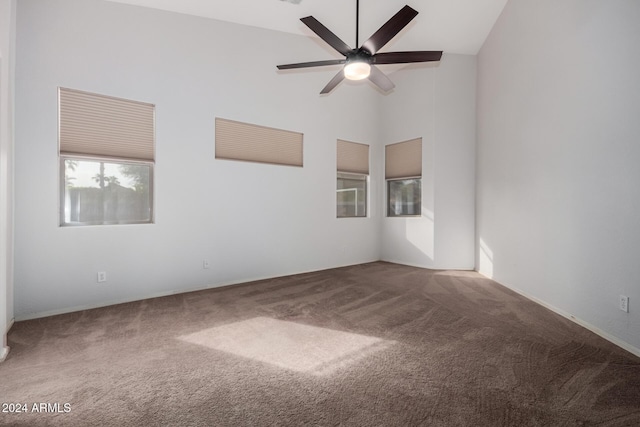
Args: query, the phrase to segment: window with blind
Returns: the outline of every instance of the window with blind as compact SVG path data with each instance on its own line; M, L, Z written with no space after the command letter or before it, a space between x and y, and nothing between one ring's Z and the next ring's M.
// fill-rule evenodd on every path
M337 191L336 195L337 199L337 218L360 217L367 217L367 187L369 171L369 145L341 140L337 140Z
M421 189L422 167L422 138L410 140L385 146L385 178L387 182L387 217L415 216L421 215Z
M153 223L153 171L155 159L155 107L151 104L59 87L58 93L59 111L59 147L61 179L61 225L87 225Z
M272 164L303 167L303 134L296 132L272 128L219 118L215 118L215 155L216 159L236 160Z

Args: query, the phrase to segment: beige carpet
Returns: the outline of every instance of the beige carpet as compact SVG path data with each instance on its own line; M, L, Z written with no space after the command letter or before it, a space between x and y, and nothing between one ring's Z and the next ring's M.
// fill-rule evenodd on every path
M640 426L640 360L565 319L472 272L433 271L379 262L119 305L14 324L8 338L12 351L0 368L0 402L27 404L27 413L0 413L0 425L129 426L195 426L328 425L383 426L425 425L442 426Z

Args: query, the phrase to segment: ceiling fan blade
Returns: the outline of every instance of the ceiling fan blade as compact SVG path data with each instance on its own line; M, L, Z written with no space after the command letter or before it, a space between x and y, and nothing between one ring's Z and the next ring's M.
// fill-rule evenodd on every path
M385 45L399 32L419 13L407 5L402 8L399 12L390 19L379 29L362 45L362 49L366 50L369 54L374 55L381 48Z
M378 68L371 64L370 76L367 78L382 90L385 92L387 92L395 87L395 84Z
M329 60L309 62L289 64L279 65L276 67L280 70L304 68L333 65L344 64L346 61L346 59L337 59L333 60Z
M440 61L443 51L409 51L407 52L397 52L379 53L372 57L372 62L375 64L387 64L406 63L423 62Z
M322 90L319 94L326 94L330 92L345 78L344 75L344 71L340 70L332 79Z
M345 56L353 50L332 32L316 19L312 16L307 16L309 17L301 18L301 21L322 39L336 50Z

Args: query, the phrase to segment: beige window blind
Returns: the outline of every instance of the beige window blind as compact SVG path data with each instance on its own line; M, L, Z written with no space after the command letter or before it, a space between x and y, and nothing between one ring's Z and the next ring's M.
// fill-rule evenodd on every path
M422 173L422 139L418 138L413 140L387 145L385 148L385 178L389 179L408 178L421 177Z
M219 118L215 118L215 157L219 159L236 160L303 167L303 134L301 133L255 125Z
M153 161L155 147L154 116L155 106L151 104L63 88L59 88L59 149L61 154L74 155L84 155Z
M362 174L369 175L369 146L365 144L351 142L342 140L337 140L337 171L341 172Z

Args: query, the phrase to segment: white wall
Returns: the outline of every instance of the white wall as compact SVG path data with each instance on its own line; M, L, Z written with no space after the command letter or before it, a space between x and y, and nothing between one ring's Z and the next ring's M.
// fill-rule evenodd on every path
M640 68L640 2L633 0L539 0L510 0L479 54L478 67L477 229L479 270L567 315L573 315L583 323L638 354L640 347L640 281L637 268L640 243L640 166L640 80L637 73ZM618 310L619 294L630 296L630 314Z
M477 71L476 56L464 55L446 55L440 66L436 70L435 93L434 166L435 178L435 269L460 269L473 270L475 266L475 159L476 133L476 85Z
M393 75L398 89L384 97L369 84L345 82L329 96L317 95L337 69L277 72L275 64L332 57L331 49L313 39L216 21L94 0L24 0L19 3L17 28L15 312L18 319L176 292L383 259L426 267L473 268L474 204L475 56L447 55L439 66L416 65ZM157 117L156 225L62 228L58 226L57 86L78 89L154 103ZM214 160L213 119L217 116L305 133L304 169ZM383 144L422 136L424 161L423 218L384 218ZM335 219L335 142L337 138L371 144L370 218L363 219ZM96 271L107 271L107 284L96 285ZM202 259L211 260L211 269L202 270Z
M415 218L383 218L382 229L382 259L389 261L430 268L474 269L474 235L475 211L474 203L475 183L475 111L476 57L468 55L445 54L439 64L411 66L391 75L397 86L393 93L385 98L381 111L385 121L381 135L385 144L423 137L422 216ZM384 213L384 194L380 197Z
M433 160L434 144L434 102L435 95L434 84L437 65L428 64L419 66L411 66L390 75L396 86L392 94L387 97L381 107L381 113L384 118L384 125L381 131L383 145L404 141L416 138L422 138L422 213L420 217L386 217L386 189L383 183L380 194L381 212L384 216L381 227L382 246L381 255L383 260L398 263L433 268L435 255L434 241L434 164ZM384 166L381 172L384 178ZM384 147L382 151L384 157Z
M17 13L15 203L15 310L17 319L204 287L378 260L380 211L373 208L369 219L335 219L335 147L337 138L372 144L372 206L381 206L379 198L381 154L377 132L379 94L366 85L344 83L328 97L317 94L338 70L334 69L278 73L275 64L320 59L331 52L309 38L199 18L93 0L20 0ZM157 148L155 183L155 225L108 226L67 228L58 227L57 86L79 89L156 104ZM304 132L304 168L214 160L214 120L215 116ZM95 272L106 270L108 281L98 286ZM203 258L211 261L211 269L202 269Z
M0 0L0 362L5 358L8 351L6 333L12 322L13 318L13 189L13 79L14 71L13 66L14 60L13 56L15 37L15 0Z

